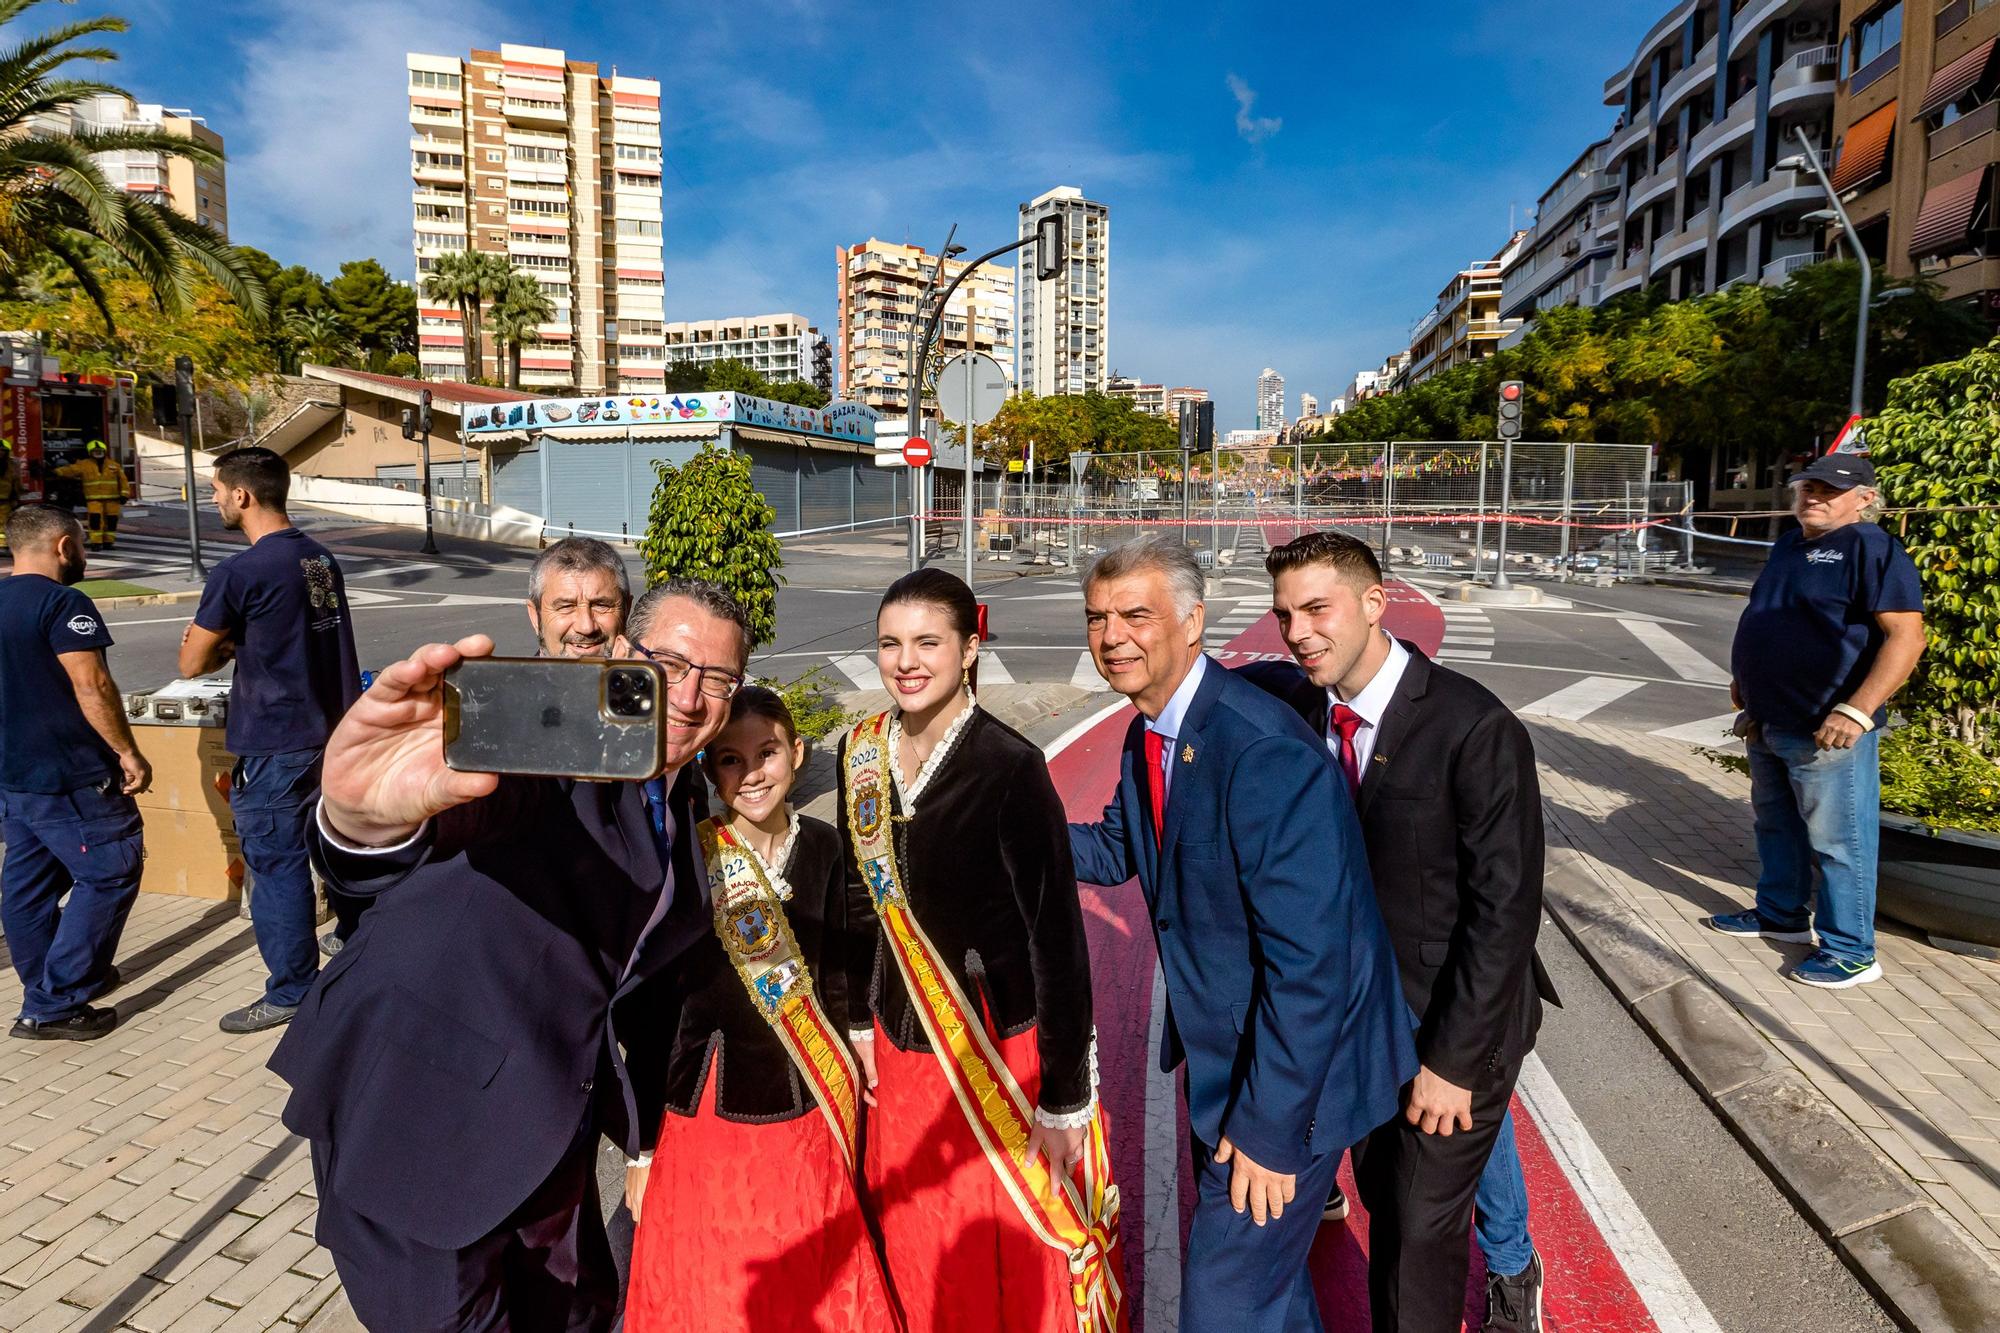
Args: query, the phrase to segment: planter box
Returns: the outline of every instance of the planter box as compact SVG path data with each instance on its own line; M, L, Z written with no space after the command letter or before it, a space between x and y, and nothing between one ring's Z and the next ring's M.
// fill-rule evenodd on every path
M1936 828L1907 815L1882 813L1877 905L1880 913L1923 930L1944 948L1956 943L1986 946L1979 953L2000 948L2000 835Z

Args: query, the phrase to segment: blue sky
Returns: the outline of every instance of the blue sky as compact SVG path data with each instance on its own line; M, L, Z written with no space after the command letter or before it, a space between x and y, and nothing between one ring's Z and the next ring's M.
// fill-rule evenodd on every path
M143 99L194 109L227 139L233 238L330 273L345 258L375 255L400 277L411 273L404 51L456 53L513 39L663 81L668 319L795 310L832 329L836 246L875 236L936 247L951 222L976 251L1010 238L1017 204L1056 184L1074 184L1112 208L1111 363L1124 374L1211 389L1223 428L1251 425L1254 376L1267 364L1285 374L1290 414L1302 389L1324 399L1398 346L1457 266L1492 254L1558 171L1612 122L1600 90L1669 0L1518 0L1406 5L1126 3L824 4L806 0L726 0L712 4L487 0L86 0L40 8L31 22L111 11L133 22L109 76Z

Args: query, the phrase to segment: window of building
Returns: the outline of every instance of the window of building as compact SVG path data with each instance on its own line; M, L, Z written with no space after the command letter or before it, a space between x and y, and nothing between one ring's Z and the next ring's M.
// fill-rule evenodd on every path
M566 160L566 154L562 149L526 144L512 144L508 150L513 160L533 162L559 163ZM498 153L493 153L490 160L499 160Z
M625 143L621 142L615 145L615 158L619 161L625 161L657 163L661 161L661 149L656 145Z
M1895 66L1887 57L1900 46L1903 6L1900 0L1878 8L1862 18L1854 25L1843 44L1848 48L1842 67L1849 77L1866 72L1873 78ZM1882 62L1881 69L1870 69L1878 61Z
M484 152L484 160L489 163L498 163L503 161L503 154L501 150L495 149L486 149Z
M432 89L441 91L458 92L463 84L460 74L425 70L411 70L410 75L410 86L414 89Z
M660 221L648 219L621 219L617 220L616 227L617 235L623 237L662 238L662 225Z

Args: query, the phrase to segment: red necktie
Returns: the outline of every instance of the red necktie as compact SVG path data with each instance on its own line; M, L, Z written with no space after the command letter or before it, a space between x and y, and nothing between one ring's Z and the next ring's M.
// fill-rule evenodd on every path
M1340 744L1340 761L1350 787L1351 795L1358 797L1361 784L1357 751L1354 743L1356 734L1365 721L1360 715L1346 704L1333 704L1330 717L1330 729L1337 734Z
M1164 739L1159 733L1148 730L1145 734L1145 748L1149 771L1149 792L1152 817L1157 846L1163 845L1165 787Z

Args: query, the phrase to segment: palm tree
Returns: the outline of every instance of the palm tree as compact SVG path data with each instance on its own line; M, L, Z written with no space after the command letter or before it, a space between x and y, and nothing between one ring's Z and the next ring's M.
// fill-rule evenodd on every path
M220 166L224 154L200 142L155 130L88 130L70 128L74 108L96 95L125 93L110 83L61 75L64 67L78 61L109 62L118 58L109 48L79 44L89 37L126 32L125 21L108 15L68 24L0 48L0 283L13 283L50 255L71 272L111 327L112 319L103 284L105 270L120 260L140 275L163 310L179 311L192 297L198 271L210 274L254 319L266 308L262 286L236 250L216 231L151 200L112 186L95 159L104 153L145 152L208 167ZM42 0L0 0L1 34Z
M456 306L460 312L466 356L466 379L477 380L483 372L484 338L481 312L483 305L497 301L514 272L502 255L477 251L453 251L439 257L430 276L425 279L424 295L431 300Z
M557 307L538 282L524 272L510 271L507 281L495 300L490 316L497 345L504 348L507 361L507 387L519 390L523 345L538 342L538 326L554 319Z
M292 311L286 321L283 330L303 361L326 365L343 365L351 359L356 349L352 333L339 313L329 307L319 307L301 311Z

